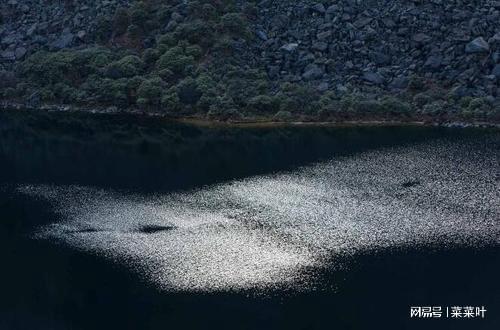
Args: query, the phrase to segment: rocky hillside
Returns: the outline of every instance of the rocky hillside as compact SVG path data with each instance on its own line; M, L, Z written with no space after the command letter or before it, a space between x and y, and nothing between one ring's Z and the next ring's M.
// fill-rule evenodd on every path
M112 17L119 6L128 4L128 0L87 0L83 1L59 0L5 0L0 4L1 18L0 36L1 40L1 51L0 55L3 65L7 66L15 61L21 61L28 55L41 49L46 49L54 51L96 42L100 27L108 17Z
M497 96L497 80L500 76L500 48L500 1L479 0L473 1L454 0L450 1L370 0L344 0L314 3L302 1L291 1L267 0L259 3L259 13L255 22L256 33L260 40L255 45L255 55L260 54L271 77L293 81L320 81L318 87L323 90L356 86L362 84L371 84L392 89L403 89L407 87L409 77L414 74L441 82L447 86L463 86L459 93Z
M172 113L206 115L217 118L273 116L277 119L304 117L334 119L365 115L369 117L407 116L472 117L482 120L497 120L499 116L500 72L500 1L486 0L461 1L383 0L292 1L266 0L258 2L222 0L83 0L5 0L1 3L0 34L0 85L4 99L15 100L34 106L44 103L114 106Z

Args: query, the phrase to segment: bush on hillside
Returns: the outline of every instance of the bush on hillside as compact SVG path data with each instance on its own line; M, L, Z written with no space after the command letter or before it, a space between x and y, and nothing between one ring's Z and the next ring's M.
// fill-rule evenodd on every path
M412 110L411 106L407 103L394 97L388 96L383 98L382 98L380 102L382 111L387 112L385 113L402 114L410 114Z
M161 100L161 104L163 108L166 112L176 112L182 109L182 105L179 99L176 88L174 87L167 89L163 94Z
M115 12L113 19L113 33L116 35L121 35L125 33L130 23L130 17L129 13L127 9L122 7L123 8L118 8Z
M184 104L191 105L195 106L203 94L198 88L197 81L190 77L188 77L179 82L177 86L177 92L179 100Z
M236 36L241 37L249 37L249 29L248 24L245 18L241 14L237 13L227 13L221 17L220 25L223 32Z
M120 78L132 77L138 75L142 73L144 64L139 56L133 55L127 55L121 59L113 62L106 66L105 71L107 77L115 79Z
M142 60L144 64L148 67L150 67L154 65L159 58L160 56L160 54L158 50L154 48L149 48L145 50L142 55Z
M96 72L103 66L110 62L114 55L108 50L101 48L91 48L82 50L66 50L55 52L40 51L30 56L19 65L18 71L21 76L28 79L32 83L42 86L63 82L72 85L76 84L86 78L87 76Z
M142 105L155 106L159 106L161 102L163 92L166 86L159 76L151 79L144 80L140 85L137 90L137 95L138 99L137 102Z
M276 113L279 109L280 105L279 101L280 100L268 95L258 95L249 99L247 109L253 112L263 114Z
M192 44L196 44L206 48L210 47L213 43L215 39L215 30L213 24L207 22L200 19L198 19L185 23L179 24L175 31L173 35L175 39L179 41L183 40L187 41Z
M183 76L189 71L194 64L195 60L194 57L190 55L186 55L183 48L178 46L176 46L166 51L163 55L162 54L156 63L156 69L159 71L167 69L171 71L175 74Z

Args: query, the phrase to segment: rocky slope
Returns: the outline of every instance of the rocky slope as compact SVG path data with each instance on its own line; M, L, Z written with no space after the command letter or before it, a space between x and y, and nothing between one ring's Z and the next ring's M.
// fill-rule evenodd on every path
M341 89L348 85L371 84L394 89L404 89L408 83L408 78L413 74L440 81L448 86L456 85L462 87L458 92L497 96L500 73L500 48L500 1L483 0L469 1L454 0L450 1L348 0L318 2L266 0L259 3L259 14L256 20L256 32L260 40L255 46L255 53L261 55L271 77L294 81L317 81L320 89L336 88Z
M96 34L102 19L113 15L118 6L128 4L128 0L86 0L82 1L62 0L3 0L0 5L1 17L0 35L1 41L1 49L0 58L4 66L8 66L15 61L20 61L37 50L46 49L54 51L76 46L94 43L97 39Z
M334 100L339 100L344 95L362 95L367 100L377 99L382 95L395 95L420 108L448 107L449 98L456 99L450 107L463 106L460 100L466 97L481 98L477 103L482 112L485 107L497 113L500 91L500 1L486 0L461 1L383 0L290 1L264 0L259 2L237 1L142 1L148 5L160 3L166 8L165 15L156 14L155 23L135 41L130 42L134 24L126 26L120 34L116 32L117 17L115 13L118 8L131 6L138 1L114 0L86 0L82 1L62 0L4 0L1 4L0 49L0 88L14 88L19 84L18 65L40 50L55 52L67 49L84 49L99 43L113 50L128 48L144 59L144 53L150 48L157 52L161 37L168 33L179 36L178 30L198 21L208 7L241 13L249 27L250 37L230 34L232 53L223 60L243 70L253 69L265 72L269 87L266 93L273 97L279 94L284 83L308 87L319 98L326 93ZM205 46L202 36L196 40L204 50L197 70L212 70L222 58L214 53L214 47L221 48L220 44ZM145 20L150 18L134 12L127 19ZM147 77L159 74L155 71L146 71ZM227 79L223 74L219 73L216 79ZM172 83L162 77L168 87ZM199 73L189 73L194 79ZM219 86L216 90L229 90ZM221 31L216 27L215 36ZM284 110L279 105L275 110Z

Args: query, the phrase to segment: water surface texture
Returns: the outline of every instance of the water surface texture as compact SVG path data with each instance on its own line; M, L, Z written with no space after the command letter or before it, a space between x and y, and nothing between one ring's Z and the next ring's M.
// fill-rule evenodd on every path
M464 328L493 329L498 323L499 294L500 222L499 155L500 136L497 131L414 128L282 128L249 130L211 129L121 121L35 117L5 118L1 130L2 185L0 190L2 222L2 254L7 271L3 273L2 329L21 329L41 324L50 329L163 328L167 324L174 328L207 328L360 329L375 325L393 329L426 327L440 329ZM486 319L458 322L409 320L409 305L485 305L491 312ZM382 307L392 309L392 314L383 312Z
M466 245L474 247L500 244L500 196L496 176L498 158L488 146L492 141L485 140L478 142L459 142L437 141L404 148L388 148L323 162L288 172L250 178L173 194L141 195L128 195L110 191L78 187L22 186L19 191L33 196L46 198L62 216L62 221L44 227L36 233L37 238L62 241L72 246L127 264L164 290L204 291L246 289L258 287L287 285L291 288L300 289L305 285L302 270L314 267L335 266L335 259L361 252L406 246L437 245L445 248ZM481 151L470 153L485 144Z

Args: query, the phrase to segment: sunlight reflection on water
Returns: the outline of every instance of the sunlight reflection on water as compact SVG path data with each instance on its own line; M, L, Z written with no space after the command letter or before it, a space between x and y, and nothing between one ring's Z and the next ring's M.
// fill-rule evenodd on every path
M498 176L498 154L494 148L476 149L474 145L442 141L410 147L390 148L338 158L289 172L257 177L206 187L193 191L151 196L145 196L74 186L23 186L18 189L24 193L49 200L64 220L40 229L34 236L41 239L59 240L79 249L107 257L129 266L161 289L188 291L216 291L274 287L305 288L313 282L309 269L333 266L325 261L369 250L381 250L394 247L422 245L439 245L445 247L460 245L480 246L500 244L500 202Z

